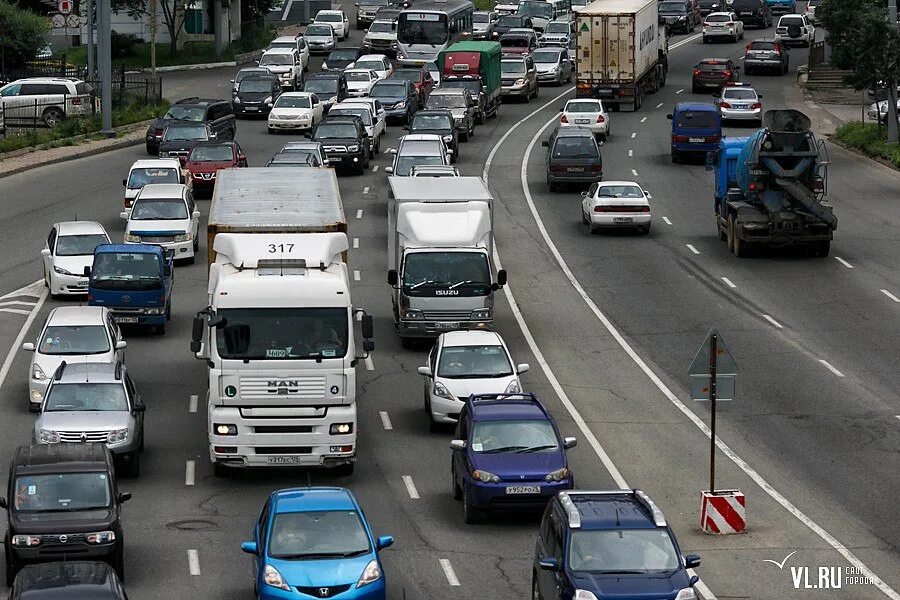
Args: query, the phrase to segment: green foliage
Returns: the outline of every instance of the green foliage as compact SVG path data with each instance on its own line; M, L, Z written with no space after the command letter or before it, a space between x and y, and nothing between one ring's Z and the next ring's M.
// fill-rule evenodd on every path
M138 42L137 36L130 34L121 34L115 31L111 31L111 54L113 59L123 59L134 55L135 51L134 47Z
M4 55L4 61L7 67L16 67L33 58L39 48L45 44L49 25L48 20L33 12L19 8L6 0L0 0L0 46Z
M888 144L885 129L874 124L867 124L856 122L852 122L840 126L837 130L835 136L842 144L858 150L867 155L883 159L890 163L896 168L900 169L900 146Z
M496 3L494 0L474 0L476 10L484 11L488 11L492 10Z

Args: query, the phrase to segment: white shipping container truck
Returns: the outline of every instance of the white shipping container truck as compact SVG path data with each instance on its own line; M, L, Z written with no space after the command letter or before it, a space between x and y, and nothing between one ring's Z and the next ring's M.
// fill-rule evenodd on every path
M608 108L615 111L621 106L632 106L635 111L640 109L644 95L654 93L664 86L668 67L667 62L668 45L665 27L660 25L656 0L598 0L577 11L576 20L576 96L601 99Z

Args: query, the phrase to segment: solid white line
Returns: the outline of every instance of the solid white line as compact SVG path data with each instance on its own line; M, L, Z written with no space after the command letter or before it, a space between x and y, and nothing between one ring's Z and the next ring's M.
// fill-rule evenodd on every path
M735 288L737 287L729 278L722 276L721 278L723 282L731 288Z
M676 94L681 94L684 90L682 89L680 89L676 91Z
M373 361L371 357L371 354L364 359L364 362L367 370L370 371L374 371L375 369Z
M631 134L631 138L633 139L636 138L636 132L632 132Z
M834 374L839 377L845 377L844 374L829 363L823 359L819 359L819 362L823 365Z
M15 305L31 307L35 306L35 302L16 301L14 300L12 301L0 302L0 306L10 306Z
M0 370L0 388L3 385L10 369L16 353L21 346L23 340L33 322L44 303L49 291L45 288L41 290L40 295L31 312L20 329L19 333L13 342Z
M44 279L40 279L15 290L0 296L0 300L22 296L37 298L40 297L44 289Z
M633 150L631 149L628 150L628 155L629 157L633 156Z
M353 248L359 248L359 238L353 238Z
M839 262L849 269L853 269L855 267L854 266L844 259L838 256L833 257Z
M895 302L896 302L900 303L900 298L899 298L887 290L885 289L881 289L880 291L889 298Z
M354 270L353 273L354 281L360 281L360 274L359 270Z
M189 402L189 413L196 413L198 406L198 395L190 395Z
M670 51L682 46L702 37L702 33L700 34L696 34L682 40L676 43L669 46Z
M671 220L667 217L663 216L665 217L662 217L663 221L668 225L672 225L672 224Z
M0 308L0 312L15 314L24 315L30 315L31 311L21 309L13 308Z
M191 460L186 461L185 478L185 486L193 486L195 483L195 461Z
M407 475L403 475L402 479L409 495L411 499L419 499L420 497L415 485L411 476Z
M440 566L444 572L450 586L460 586L460 583L449 560L447 559L439 559Z
M762 314L763 318L769 322L774 326L777 328L782 329L783 327L780 323L767 314Z
M368 194L370 189L367 185L366 187L363 188L363 194Z
M362 209L358 209L356 214L356 218L359 219L361 219L363 214L363 210Z
M631 169L632 174L634 177L638 177L638 174L636 170L635 169Z
M379 412L383 427L386 430L392 430L393 428L392 424L390 420L388 412L384 411Z
M701 253L691 244L686 244L686 247L690 250L696 255L698 255Z
M374 165L372 169L373 172L377 172L379 168L379 165Z
M198 551L195 549L187 549L188 560L189 572L191 576L200 576L201 572L200 570L199 557Z
M647 117L643 117L640 122L643 123L647 121Z
M656 109L658 109L662 107L663 105L663 103L659 103L656 107Z

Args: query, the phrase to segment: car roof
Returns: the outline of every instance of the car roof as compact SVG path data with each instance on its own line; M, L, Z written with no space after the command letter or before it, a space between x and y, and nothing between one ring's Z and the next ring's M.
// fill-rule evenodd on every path
M361 56L358 60L362 61L371 59L378 60L385 60L389 57L383 54L366 54Z
M687 110L694 111L705 111L718 112L717 106L710 104L695 102L681 102L676 104L675 109L677 111L683 111Z
M706 18L708 18L711 16L729 16L729 17L734 13L730 12L720 11L715 11L717 12L712 12L708 14L707 14Z
M288 92L285 92L280 95L280 97L308 97L314 95L314 92L302 91L292 91Z
M466 88L456 88L440 87L440 86L433 89L430 95L464 95L470 91Z
M200 141L195 144L192 148L204 147L227 146L232 147L232 148L236 145L236 141L220 140L207 140L205 141ZM172 185L178 185L176 184L169 184Z
M345 74L350 73L361 73L370 74L374 72L374 70L373 69L361 68L349 68L351 69L346 69L343 71Z
M139 159L132 164L131 169L140 168L152 168L154 167L159 168L163 167L176 168L180 169L181 167L179 159L169 158L158 158L154 159Z
M442 140L441 136L436 134L408 134L400 137L400 143L415 142L441 142Z
M498 333L491 331L478 331L471 330L467 331L458 331L448 332L441 334L443 347L450 346L487 345L503 345L503 341L500 337Z
M17 474L30 473L50 473L62 471L70 472L107 470L111 465L111 456L104 443L70 443L63 442L55 444L46 444L21 446L17 449L12 462L12 468Z
M175 102L176 105L184 105L188 104L197 105L206 105L215 103L220 102L225 102L221 99L214 99L195 97L190 97L181 99Z
M107 362L89 362L66 364L65 368L62 367L63 362L54 375L53 385L60 384L95 383L103 383L122 382L121 369L125 367L119 363ZM58 377L59 369L62 369L62 376Z
M99 306L61 306L53 309L48 316L46 324L56 326L72 326L95 325L103 325L105 321L106 308Z
M297 140L286 143L282 148L283 151L285 148L306 149L312 149L310 150L321 149L322 143L318 141L306 140Z
M175 197L181 198L183 196L186 186L182 184L166 183L160 183L156 184L148 184L141 188L138 198L143 199L167 199Z
M101 233L106 234L106 232L102 225L94 221L64 221L57 223L58 232L58 236L93 234Z
M268 49L264 51L263 56L267 54L280 55L291 55L297 51L296 48L285 48L274 48Z
M297 39L296 37L292 36L279 36L274 39L269 43L280 42L292 42L296 43Z
M725 58L717 58L711 57L709 58L703 58L698 61L698 64L723 64L727 63L729 59Z
M470 398L467 403L470 408L471 418L475 421L494 421L520 419L531 419L551 421L551 416L536 397L526 398L531 394L521 394L519 395L511 395L507 398L499 397L486 400L479 400L477 395L474 399Z
M584 137L593 136L593 132L589 128L576 126L570 127L560 127L555 132L556 138L565 137Z
M448 109L423 109L415 112L412 116L413 120L414 119L419 116L451 116L452 119L452 112Z
M359 510L358 504L350 491L344 488L334 487L317 487L293 488L278 490L272 493L275 513L326 511L331 510Z
M317 79L340 79L343 75L343 71L322 71L320 72L312 73L306 76L306 80Z
M21 78L9 83L20 83L24 82L33 83L77 83L82 82L82 80L74 78L46 77L31 77L27 78Z
M622 186L627 185L639 187L641 186L637 183L633 181L618 180L620 181L612 180L606 180L598 182L599 187L612 186Z
M582 491L563 493L559 495L558 499L568 513L572 510L567 506L570 502L577 514L579 523L578 528L585 530L646 529L655 529L666 526L665 518L656 506L641 490L616 490L614 491ZM569 524L573 526L571 514Z

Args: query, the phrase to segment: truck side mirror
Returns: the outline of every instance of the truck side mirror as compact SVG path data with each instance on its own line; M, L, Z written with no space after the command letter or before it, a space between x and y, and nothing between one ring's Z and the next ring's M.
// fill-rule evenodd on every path
M388 271L387 278L387 283L391 286L397 286L398 282L398 273L396 269L392 269Z
M374 321L372 315L363 315L361 323L361 329L362 335L364 339L370 339L374 338Z
M193 342L201 343L205 325L203 316L195 316L192 323L192 351L199 351L199 348L196 350L193 349Z
M669 120L673 120L673 115L671 114L667 114L666 117Z
M8 504L6 498L2 497L0 497L0 508L5 509L9 508L8 507Z
M210 328L216 328L223 327L227 325L227 321L225 317L219 316L214 316L209 318L208 324Z
M89 266L85 266L84 268L83 275L86 277L90 277L91 273L91 267Z
M500 269L497 273L497 283L501 286L505 286L507 282L508 277L507 276L507 271L504 269Z
M364 352L368 353L374 351L375 347L375 343L374 339L368 338L363 339L363 348Z

